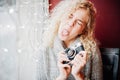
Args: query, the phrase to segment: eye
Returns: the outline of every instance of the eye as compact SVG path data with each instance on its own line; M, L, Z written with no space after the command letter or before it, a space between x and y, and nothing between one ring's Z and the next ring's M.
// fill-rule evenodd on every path
M73 14L71 14L67 17L72 18L73 18Z
M82 21L81 23L78 19L76 22L78 25L82 25Z

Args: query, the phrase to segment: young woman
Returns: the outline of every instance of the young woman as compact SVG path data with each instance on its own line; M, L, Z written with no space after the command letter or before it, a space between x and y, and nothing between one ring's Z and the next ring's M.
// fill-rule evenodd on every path
M86 0L63 0L55 7L49 19L48 24L48 28L45 32L45 34L43 40L43 45L40 51L40 55L39 78L41 80L84 80L102 80L102 63L101 56L99 51L98 46L94 37L94 33L95 21L96 12L95 8L91 2ZM65 53L66 48L71 48L80 43L83 45L84 49L84 50L78 52L78 54L76 54L72 60L70 60L66 52Z

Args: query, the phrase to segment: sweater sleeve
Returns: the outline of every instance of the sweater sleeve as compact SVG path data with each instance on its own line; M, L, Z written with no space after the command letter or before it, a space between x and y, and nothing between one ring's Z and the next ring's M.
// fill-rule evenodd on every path
M92 64L91 65L92 67L91 80L103 80L103 71L102 66L103 68L102 63L102 61L101 54L99 50L99 49L98 47L92 57Z

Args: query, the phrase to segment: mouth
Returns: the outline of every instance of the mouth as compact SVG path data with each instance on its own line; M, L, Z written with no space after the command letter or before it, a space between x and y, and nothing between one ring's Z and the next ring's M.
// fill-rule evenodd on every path
M68 36L69 34L69 30L68 32L65 28L63 31L62 29L62 35L64 36Z

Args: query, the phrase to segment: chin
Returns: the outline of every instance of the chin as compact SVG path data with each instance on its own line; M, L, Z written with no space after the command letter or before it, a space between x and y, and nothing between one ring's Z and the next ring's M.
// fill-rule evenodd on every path
M60 36L58 36L60 40L65 41L69 38L68 37L59 35Z

